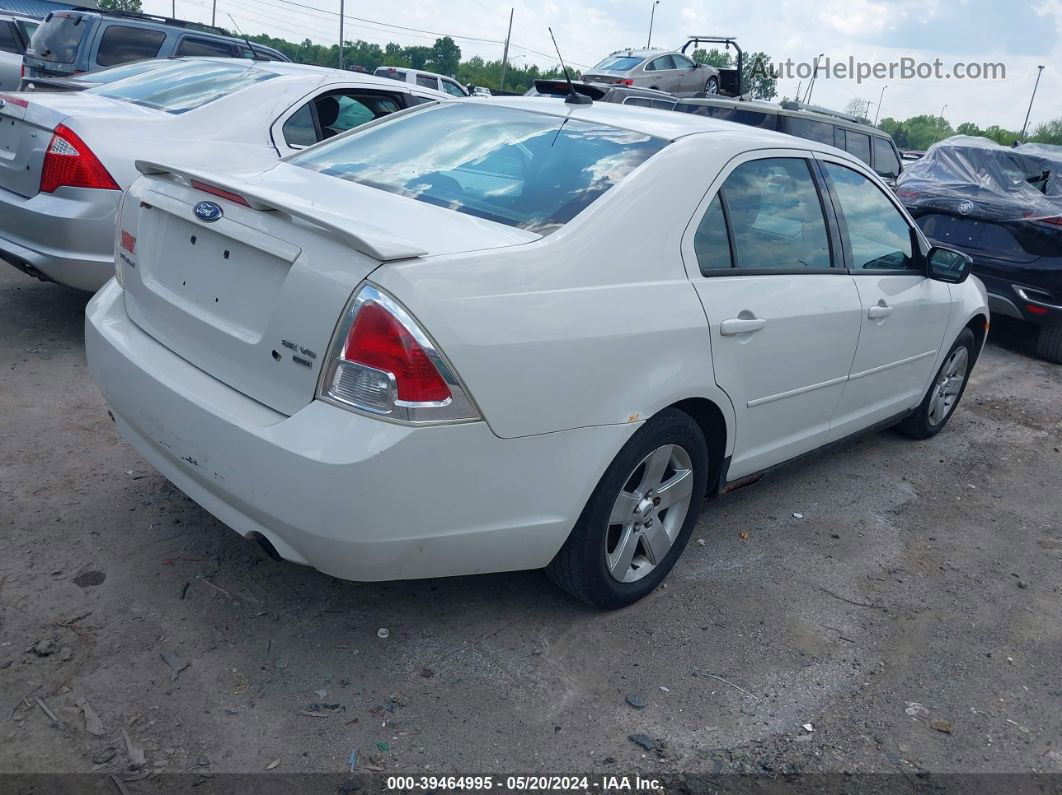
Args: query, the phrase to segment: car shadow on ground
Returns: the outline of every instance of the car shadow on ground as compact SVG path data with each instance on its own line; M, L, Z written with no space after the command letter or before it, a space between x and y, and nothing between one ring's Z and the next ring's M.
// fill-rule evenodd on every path
M28 334L33 330L42 330L57 341L72 344L82 344L84 337L84 319L85 307L93 294L50 283L46 283L13 272L13 277L0 280L0 304L5 309L0 315L0 328L5 328L7 334ZM0 267L6 265L0 261Z
M992 318L991 327L988 338L988 343L1025 356L1030 358L1040 360L1036 353L1036 347L1038 328L1033 325L1009 318L996 316Z

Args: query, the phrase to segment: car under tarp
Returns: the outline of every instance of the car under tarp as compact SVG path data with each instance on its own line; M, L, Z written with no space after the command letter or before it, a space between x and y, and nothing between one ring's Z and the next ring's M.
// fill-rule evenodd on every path
M1017 147L1004 147L989 139L972 136L953 136L931 146L922 158L907 165L897 182L897 192L907 207L913 210L922 206L939 206L941 202L976 202L996 220L1044 220L1062 217L1062 148L1039 144L1027 144Z

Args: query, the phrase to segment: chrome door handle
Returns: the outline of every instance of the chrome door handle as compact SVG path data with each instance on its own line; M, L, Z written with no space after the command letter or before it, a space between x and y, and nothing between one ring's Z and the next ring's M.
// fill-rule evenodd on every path
M724 336L734 336L742 334L757 332L766 326L766 319L748 318L734 318L720 322L720 334Z
M892 314L894 308L883 304L876 304L878 305L871 306L868 311L868 318L873 319L885 318Z

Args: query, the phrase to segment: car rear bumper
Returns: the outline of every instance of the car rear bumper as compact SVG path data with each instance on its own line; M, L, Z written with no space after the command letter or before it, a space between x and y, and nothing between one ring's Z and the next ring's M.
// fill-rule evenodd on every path
M121 196L119 191L61 188L54 194L41 194L28 198L0 188L0 258L21 269L70 287L95 292L114 274L113 254L115 213Z
M975 261L975 271L985 284L988 295L989 306L993 315L1005 316L1037 324L1047 324L1062 323L1062 301L1057 296L1057 290L1052 290L1045 286L1036 285L1032 279L1006 278L981 272Z
M93 298L86 310L86 349L90 374L109 403L120 433L157 469L187 495L243 536L266 538L282 557L342 578L368 581L445 576L545 567L564 542L600 476L637 425L607 426L502 440L482 422L416 428L382 421L315 401L291 417L281 415L234 390L181 359L138 328L125 314L123 290L113 280Z

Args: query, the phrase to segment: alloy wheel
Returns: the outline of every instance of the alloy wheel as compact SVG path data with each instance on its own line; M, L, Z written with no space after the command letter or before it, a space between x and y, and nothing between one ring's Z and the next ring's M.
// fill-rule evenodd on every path
M642 459L629 475L612 508L606 533L605 565L613 579L626 584L640 580L661 564L671 549L683 525L692 500L694 479L691 457L683 447L673 444L664 444Z
M969 355L966 346L959 346L949 355L941 369L940 375L934 387L933 397L930 404L928 416L929 423L934 426L943 422L949 415L956 403L965 381L969 365Z

